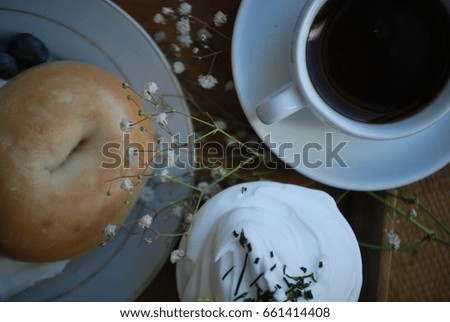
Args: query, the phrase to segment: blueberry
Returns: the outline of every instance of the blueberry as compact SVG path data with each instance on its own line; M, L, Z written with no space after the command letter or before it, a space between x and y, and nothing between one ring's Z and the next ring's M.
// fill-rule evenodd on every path
M15 58L10 55L7 53L1 52L0 55L0 78L5 79L9 79L13 77L19 73L20 71L19 67L17 65Z
M6 51L8 53L16 59L18 64L21 68L28 68L41 63L46 62L49 58L49 51L45 44L41 40L29 33L19 33L12 37L11 38L7 46Z

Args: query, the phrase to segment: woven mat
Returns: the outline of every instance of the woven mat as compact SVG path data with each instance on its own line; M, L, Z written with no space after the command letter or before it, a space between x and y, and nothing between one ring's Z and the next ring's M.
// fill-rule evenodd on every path
M387 301L450 301L450 247L444 245L435 241L431 241L419 248L410 250L392 251L388 281L387 296ZM414 194L436 214L440 217L448 228L450 224L450 164L443 169L423 181L405 187L405 190ZM424 233L401 217L390 215L388 220L392 220L394 230L401 238L401 245L411 244L424 237ZM417 212L417 219L428 227L434 230L448 241L449 236L434 223L429 216L416 205L407 205L398 200L397 205L402 209L407 212L414 208Z

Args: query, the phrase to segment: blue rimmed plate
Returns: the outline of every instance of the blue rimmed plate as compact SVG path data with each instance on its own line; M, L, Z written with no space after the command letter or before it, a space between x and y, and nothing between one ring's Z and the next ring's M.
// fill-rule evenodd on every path
M190 114L181 89L164 56L155 43L133 19L118 7L109 1L103 0L62 0L58 1L36 0L3 0L0 4L0 40L18 32L29 32L41 39L48 47L54 59L76 60L100 66L116 74L137 89L141 89L146 82L153 81L158 85L158 93L171 95L166 98L168 104L185 114ZM135 224L130 224L103 248L96 249L83 256L71 260L62 273L25 290L9 299L15 301L124 301L135 299L155 276L166 261L177 241L177 237L160 237L148 245L144 243L142 229ZM135 206L127 221L133 223L143 215L154 210L169 208L171 204L188 196L191 192L182 185L163 183L156 178L147 182L154 190L154 199L148 202L139 201ZM174 233L179 229L181 218L170 215L170 208L156 218L152 227L162 233ZM175 134L179 133L181 139L186 138L192 131L191 121L184 116L171 115L170 120L170 129ZM187 168L172 168L170 174L180 176L188 173ZM161 130L160 136L167 135Z

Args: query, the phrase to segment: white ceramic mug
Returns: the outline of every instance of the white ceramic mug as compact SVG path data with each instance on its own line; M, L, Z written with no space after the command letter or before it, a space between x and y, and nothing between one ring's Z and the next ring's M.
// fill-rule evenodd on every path
M257 106L256 111L261 122L268 125L276 123L290 116L303 108L310 108L320 120L347 134L358 137L370 139L395 139L411 135L423 130L436 122L450 112L450 81L448 80L438 95L421 110L412 115L390 123L377 124L360 122L345 116L332 108L325 102L316 90L309 75L306 57L306 49L311 27L316 16L321 8L329 0L309 0L299 16L292 34L290 53L290 64L292 73L292 81L270 95ZM446 2L445 5L448 12L450 6Z

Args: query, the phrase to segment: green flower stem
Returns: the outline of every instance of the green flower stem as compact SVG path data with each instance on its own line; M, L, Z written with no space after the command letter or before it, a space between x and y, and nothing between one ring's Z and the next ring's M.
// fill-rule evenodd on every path
M336 204L339 204L347 195L350 191L346 190L348 191L345 191L340 195L336 198Z
M162 233L158 231L153 228L150 228L151 231L156 235L156 239L162 237L181 237L186 234L185 232L177 233Z
M164 176L156 175L162 177L163 177L168 180L175 183L185 186L195 191L199 192L203 191L201 189L188 183L181 181L173 177L168 176Z
M201 205L201 202L203 198L203 192L200 192L200 193L196 201L195 210L194 208L193 214L193 218L191 224L190 224L185 232L185 235L187 235L190 233L191 227L192 227L197 215Z
M217 179L212 183L209 185L207 189L215 185L224 180L228 177L235 173L239 170L241 169L247 164L253 161L258 156L254 156L249 158L244 161L241 161L239 165L235 168L229 171L223 176L222 177Z
M263 159L264 158L264 154L259 153L257 150L248 146L244 143L234 137L223 130L219 128L218 127L218 132L237 143L239 145L247 149L248 152L250 152L256 156Z
M230 48L226 48L218 51L214 51L209 54L207 54L202 56L194 55L193 57L197 58L198 60L202 60L210 57L214 57L225 52L230 50ZM208 72L211 73L211 71Z
M441 219L432 212L425 204L408 192L402 189L397 190L401 193L402 197L407 199L407 200L412 202L416 204L424 211L428 214L433 221L437 224L448 234L450 234L450 229L443 223Z
M195 139L195 142L199 142L208 137L212 135L215 135L217 133L217 129L214 129L212 130L207 133L203 135L198 138Z
M393 248L389 245L379 245L358 241L358 244L362 247L363 247L375 250L388 251L393 250ZM401 246L396 250L407 250L416 249L424 245L428 242L432 240L426 236L426 237L412 244L403 246Z
M186 113L179 111L174 111L174 113L176 113L188 118L189 118L204 125L211 127L216 128L215 124L204 121L204 120L194 116L186 114Z
M189 118L202 124L207 126L212 127L216 129L209 133L211 133L216 134L217 132L232 140L242 147L246 148L248 152L249 152L263 159L264 155L260 153L256 150L248 146L225 131L217 127L216 124L207 122L207 121L201 119L194 116L191 116L179 111L174 111L174 113L177 113ZM202 139L206 137L207 136L203 134Z
M373 192L368 191L367 193L374 198L379 201L386 205L388 207L392 209L397 213L403 217L422 231L428 236L448 246L450 246L450 241L445 240L436 234L436 232L426 227L403 211L390 202L384 199L377 194Z
M204 25L204 27L206 27L210 29L221 36L230 41L232 40L231 38L217 29L213 27L209 24L194 16L190 15L189 14L189 18L190 18L197 21L198 22Z
M216 52L214 52L212 58L212 59L208 72L209 75L211 75L213 69L217 56L218 53Z
M429 210L424 204L419 201L419 207L427 213L432 219L435 223L439 225L447 234L450 234L450 229L447 227L445 225L440 219Z
M171 208L182 203L191 199L192 197L193 199L193 194L191 194L184 198L182 198L176 201L172 202L166 206L158 209L158 210L154 212L155 216L155 217L159 215L166 210Z

